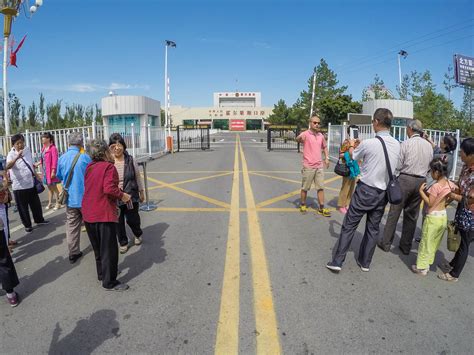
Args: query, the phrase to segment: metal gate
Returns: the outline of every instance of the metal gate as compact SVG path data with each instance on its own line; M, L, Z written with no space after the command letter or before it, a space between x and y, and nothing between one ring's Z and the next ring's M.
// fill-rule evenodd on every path
M178 152L185 149L202 149L200 150L210 149L210 125L181 125L176 127L177 135L176 137L177 141L177 150Z
M300 144L295 140L301 130L295 125L269 125L267 132L267 148L269 151L274 150L295 150L300 152Z

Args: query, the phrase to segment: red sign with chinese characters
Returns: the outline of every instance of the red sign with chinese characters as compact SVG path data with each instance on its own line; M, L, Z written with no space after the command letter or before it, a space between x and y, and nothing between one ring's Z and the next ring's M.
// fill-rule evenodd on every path
M237 119L233 119L231 120L230 121L230 130L233 131L245 131L246 129L246 127L245 120Z

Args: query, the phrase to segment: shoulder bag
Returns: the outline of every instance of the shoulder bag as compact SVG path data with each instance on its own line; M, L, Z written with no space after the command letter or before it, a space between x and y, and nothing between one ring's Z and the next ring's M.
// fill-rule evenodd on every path
M34 186L34 187L39 195L41 193L45 190L45 188L43 184L36 176L32 169L23 157L21 159L23 160L25 164L28 168L32 174Z
M337 175L344 177L348 177L350 174L350 170L347 164L341 162L339 158L335 166L334 171Z
M69 195L67 190L69 187L71 183L75 166L81 154L82 153L78 152L74 159L71 167L68 174L68 177L64 186L58 197L58 202L62 205L66 204Z
M400 184L397 177L393 176L389 159L387 151L384 140L380 136L376 136L377 140L378 138L382 144L383 149L387 168L388 169L389 181L387 188L387 193L389 202L393 205L399 205L402 201L402 193L401 189Z

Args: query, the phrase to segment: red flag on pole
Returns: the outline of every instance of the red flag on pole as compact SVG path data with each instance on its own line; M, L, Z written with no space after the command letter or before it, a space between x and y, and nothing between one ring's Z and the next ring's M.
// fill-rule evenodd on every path
M27 35L25 35L18 45L16 49L15 50L11 52L10 57L10 64L13 66L17 67L16 62L17 57L16 56L17 53L22 46L25 40Z

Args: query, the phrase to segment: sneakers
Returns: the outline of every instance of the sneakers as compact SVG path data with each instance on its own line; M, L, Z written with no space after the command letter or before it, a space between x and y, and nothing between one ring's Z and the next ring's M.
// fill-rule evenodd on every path
M32 227L25 227L25 232L30 233L34 230L33 229Z
M422 276L426 276L428 274L429 270L430 269L418 269L416 265L412 265L411 268L412 272L418 275Z
M134 244L137 245L137 246L142 244L142 238L141 236L139 237L135 237L134 240Z
M317 213L325 217L330 217L331 215L330 211L328 210L330 209L325 208L321 208L317 210Z
M454 277L448 273L438 274L438 278L445 281L453 282L457 282L458 280L458 278Z
M82 252L77 253L79 254L70 255L69 258L70 263L73 264L84 255L83 254Z
M331 261L326 264L326 267L330 270L336 272L338 272L342 270L342 267L337 265L333 262Z
M363 273L364 272L368 272L371 270L367 267L363 267L358 261L357 264Z
M123 245L125 246L119 246L119 251L121 254L125 254L128 250L128 245Z
M129 289L129 286L127 284L123 283L121 283L117 281L117 283L114 287L110 288L105 288L105 290L110 291L124 291Z
M300 212L304 213L307 212L307 206L305 205L300 205Z
M347 212L347 208L345 207L341 207L340 209L339 207L339 212L342 214L346 214Z
M19 296L16 292L13 292L13 293L12 297L8 297L8 295L6 296L7 300L11 307L16 307L20 303Z
M35 223L38 225L46 225L50 223L48 220L44 220L40 222Z

